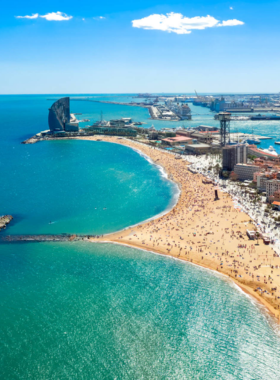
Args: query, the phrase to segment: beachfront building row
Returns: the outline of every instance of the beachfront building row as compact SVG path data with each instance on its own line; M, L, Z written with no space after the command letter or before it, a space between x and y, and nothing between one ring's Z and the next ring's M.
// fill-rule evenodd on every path
M272 202L275 201L279 202L280 200L280 172L255 172L254 175L254 181L257 185L257 189L260 191L266 192L266 198L268 202Z
M256 148L257 147L253 145L237 144L235 145L229 145L225 146L222 150L222 167L224 171L233 171L237 176L239 180L253 180L257 183L257 178L255 174L257 172L261 173L261 177L265 171L271 173L278 172L280 168L280 162L279 157ZM248 153L258 157L254 160L254 164L248 164L247 159ZM262 183L260 189L264 189L264 184ZM264 180L259 179L260 183L264 181Z
M272 173L268 172L259 172L259 171L254 173L254 177L253 182L255 182L259 191L266 191L266 183L269 179L273 179L273 177Z
M239 163L234 166L234 172L239 180L253 180L254 176L254 173L259 171L259 167L255 165Z
M262 164L259 163L259 159L255 159L254 164L239 164L235 165L234 170L235 174L237 174L239 180L252 180L257 185L257 189L261 191L266 191L266 181L273 179L280 179L280 170L279 166L275 165L271 166Z
M267 201L271 202L276 201L280 201L279 197L280 191L280 180L278 179L275 179L271 180L267 180L266 185L266 195Z
M266 191L266 185L267 181L274 179L280 179L280 161L278 157L277 157L273 160L264 159L256 158L253 163L259 167L259 171L255 172L254 175L253 182L255 182L257 186L257 189L261 191Z

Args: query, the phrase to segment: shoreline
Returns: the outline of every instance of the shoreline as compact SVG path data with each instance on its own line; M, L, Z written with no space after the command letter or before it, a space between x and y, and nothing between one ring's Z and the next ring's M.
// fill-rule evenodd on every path
M207 266L191 261L187 260L183 258L178 258L171 255L166 254L162 252L153 250L148 250L138 246L125 243L107 240L103 240L101 241L91 241L92 244L111 244L118 245L143 251L176 260L196 266L200 268L206 269L213 274L218 274L219 277L230 282L238 287L238 290L245 294L249 296L251 300L255 302L259 306L257 307L263 306L266 314L269 315L278 326L280 325L280 319L276 317L274 313L271 309L271 305L260 296L251 290L253 289L243 284L242 285L232 277Z
M180 193L176 204L163 215L157 215L136 225L127 227L123 230L107 234L101 237L90 239L91 242L115 243L168 256L203 267L225 276L236 284L243 291L251 296L267 309L269 313L279 324L280 316L280 296L278 299L280 280L272 273L280 273L280 257L273 257L273 250L271 246L266 246L262 242L257 246L254 241L247 239L246 230L254 228L252 219L246 214L233 208L233 201L230 195L219 191L220 200L214 202L214 190L213 185L202 183L203 175L189 173L187 161L181 159L177 161L171 153L158 150L146 145L131 140L109 136L92 136L77 138L81 140L109 142L127 146L149 158L153 164L163 168L168 175L168 179L177 184ZM232 234L227 238L232 240L225 242L224 233L221 238L222 227L218 225L225 213L227 218L223 224L225 232L229 234L229 229L232 228ZM180 169L187 177L187 182L180 178ZM210 230L204 230L205 226L201 226L201 221L204 225L210 222ZM204 218L197 217L199 211L205 211ZM238 227L241 238L237 237L234 231ZM199 192L201 205L195 198ZM182 247L186 238L189 247ZM204 237L214 235L211 241ZM227 266L232 268L226 268L222 261L228 262ZM198 238L204 241L193 243ZM217 234L212 231L218 227ZM238 243L246 247L239 248ZM171 230L175 236L170 237ZM187 227L182 228L184 221ZM270 287L277 288L273 292ZM255 291L259 287L262 291ZM202 207L202 210L193 209ZM213 250L217 251L214 257ZM239 261L242 255L243 262ZM213 217L211 213L218 214ZM166 239L164 244L162 238ZM203 232L198 230L203 228ZM185 214L189 214L187 218ZM234 248L234 252L230 252Z

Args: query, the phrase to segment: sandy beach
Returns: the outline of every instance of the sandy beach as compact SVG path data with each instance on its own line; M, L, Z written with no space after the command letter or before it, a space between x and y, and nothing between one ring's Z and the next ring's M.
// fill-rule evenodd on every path
M93 136L79 139L94 141L98 140L125 145L142 152L151 158L153 162L163 167L168 174L169 179L177 183L181 191L178 202L174 208L166 214L157 218L112 234L97 238L92 240L100 242L105 241L128 245L157 253L172 256L211 269L228 276L246 292L254 297L261 303L266 306L270 313L279 321L280 317L280 258L276 256L272 246L264 244L262 240L249 240L245 231L255 229L249 216L233 206L233 202L230 195L218 189L219 200L215 200L214 185L202 183L205 178L199 174L192 174L188 169L188 163L182 159L176 159L174 155L131 140L107 136Z

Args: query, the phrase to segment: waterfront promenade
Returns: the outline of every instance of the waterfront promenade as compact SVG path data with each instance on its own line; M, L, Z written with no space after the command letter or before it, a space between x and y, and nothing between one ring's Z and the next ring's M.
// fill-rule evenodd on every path
M151 158L155 163L163 167L168 174L169 179L177 183L181 191L180 197L175 207L163 216L106 236L91 239L92 242L109 242L127 245L170 256L209 268L230 277L245 291L257 299L279 320L280 316L280 259L275 253L272 246L266 246L261 240L257 241L249 240L246 234L246 229L253 230L254 226L250 217L246 214L234 208L231 196L224 192L219 191L219 200L214 201L214 185L203 183L204 176L197 174L192 174L188 169L188 163L182 159L176 159L174 154L129 140L106 136L93 136L80 139L95 141L100 139L107 142L122 144L140 151Z

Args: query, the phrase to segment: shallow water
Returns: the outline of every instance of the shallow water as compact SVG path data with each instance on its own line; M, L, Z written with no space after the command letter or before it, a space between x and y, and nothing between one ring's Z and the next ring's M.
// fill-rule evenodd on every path
M275 379L279 379L280 357L280 339L271 320L263 314L255 304L232 284L202 268L189 264L143 251L110 244L70 243L31 243L23 244L2 245L0 256L0 326L0 377L4 379L105 379Z

